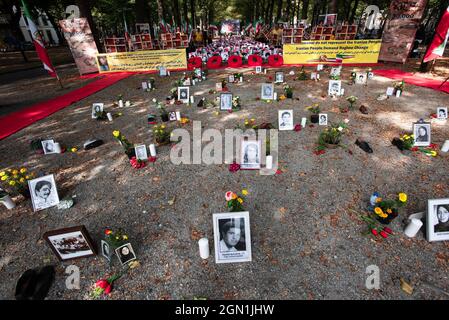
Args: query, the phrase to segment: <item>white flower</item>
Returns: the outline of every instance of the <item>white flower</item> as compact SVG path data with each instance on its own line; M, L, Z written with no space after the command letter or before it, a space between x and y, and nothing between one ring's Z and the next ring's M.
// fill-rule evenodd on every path
M338 131L342 131L343 129L340 125L338 128Z
M350 120L348 119L344 119L345 124L346 123L349 123Z
M158 99L154 98L151 100L155 103L158 101L156 100Z

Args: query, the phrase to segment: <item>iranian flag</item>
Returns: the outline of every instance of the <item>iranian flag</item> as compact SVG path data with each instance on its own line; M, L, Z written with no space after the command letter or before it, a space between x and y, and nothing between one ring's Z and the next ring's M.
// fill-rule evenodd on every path
M39 58L42 62L44 67L48 72L50 76L57 78L56 70L54 68L51 62L45 47L42 37L32 19L24 0L22 0L24 15L26 22L31 33L34 45Z
M429 61L434 60L442 56L444 52L448 39L449 34L448 29L449 31L449 7L448 7L442 17L439 23L433 40L431 44L428 49L423 61L425 63Z

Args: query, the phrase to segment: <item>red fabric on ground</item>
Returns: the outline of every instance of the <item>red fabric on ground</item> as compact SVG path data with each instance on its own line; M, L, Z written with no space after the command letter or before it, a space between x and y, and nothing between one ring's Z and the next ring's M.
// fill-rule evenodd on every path
M444 92L449 93L449 81L447 82L441 87L439 86L445 81L443 80L431 79L422 77L417 74L407 72L397 69L387 69L383 70L373 70L374 74L395 80L404 80L405 83L423 87L430 88L435 90Z
M94 82L90 83L83 87L58 97L34 105L9 114L5 116L0 117L0 140L5 138L26 127L52 114L105 88L119 81L132 75L132 73L113 73L102 77Z

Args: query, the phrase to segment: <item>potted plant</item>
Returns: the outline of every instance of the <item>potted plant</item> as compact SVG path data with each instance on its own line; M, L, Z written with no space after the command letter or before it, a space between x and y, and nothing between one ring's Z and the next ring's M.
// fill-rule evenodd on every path
M28 185L28 180L34 179L35 175L32 171L30 174L26 168L13 168L0 172L0 180L8 190L12 193L16 194L20 194L28 199L31 197Z
M114 138L119 141L119 142L124 149L125 153L128 157L130 159L135 156L135 150L133 144L132 144L127 140L125 136L121 134L121 132L117 130L114 130L113 133Z
M320 134L318 139L319 149L323 150L326 148L335 148L339 146L342 138L344 134L347 127L344 123L337 123L339 124L332 123L329 127L324 129Z
M354 96L350 96L346 99L350 104L350 109L352 110L355 103L358 99L358 98Z
M159 109L160 113L161 120L164 122L168 122L169 120L169 114L167 110L165 108L162 102L154 98L153 101L155 104L156 102L156 107Z
M396 218L399 214L399 208L404 207L407 202L407 195L401 192L397 196L394 200L389 199L385 200L380 197L378 193L374 193L371 197L370 202L374 213L378 221L383 224L390 224L392 220Z
M233 96L232 105L232 111L237 111L241 109L241 103L240 98L239 96L235 96L234 98Z
M288 98L292 99L293 97L293 88L288 85L283 86L284 92L286 96L286 98Z
M314 104L313 106L308 106L306 109L312 113L310 117L311 124L312 123L317 123L319 122L319 118L320 108L318 104Z
M299 80L303 81L308 79L307 73L306 72L304 68L304 66L302 66L298 74L297 80Z
M155 125L153 129L153 136L155 141L158 145L162 145L170 143L171 132L167 130L165 125Z
M402 81L394 83L394 94L398 93L396 92L398 91L402 92L400 93L402 94L404 90L405 86L404 80L402 80Z

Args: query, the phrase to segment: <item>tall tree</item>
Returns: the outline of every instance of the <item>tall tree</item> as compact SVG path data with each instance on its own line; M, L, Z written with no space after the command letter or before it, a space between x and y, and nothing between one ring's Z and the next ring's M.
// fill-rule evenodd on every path
M162 0L156 0L157 4L158 19L159 21L160 22L164 20L164 12L162 2Z
M92 5L90 0L76 0L76 4L78 5L80 12L80 16L86 18L88 22L92 32L97 48L100 50L101 46L99 40L98 30L92 16Z
M181 24L181 18L180 20L181 13L179 7L179 1L177 0L173 0L173 11L174 21L175 21L177 26L179 27Z
M196 15L195 4L196 6L195 0L190 0L191 19L192 23L192 27L195 28L196 28L197 25L196 20Z
M277 6L276 17L276 21L275 21L276 23L281 20L282 10L282 8L283 0L277 0Z
M349 22L352 23L354 22L352 21L354 21L357 10L359 4L359 0L355 0L354 6L352 10L350 18L349 17Z
M338 0L331 0L330 2L329 13L333 14L336 13L337 13L338 5Z
M303 4L301 16L301 19L307 19L308 17L309 1L310 0L303 0Z
M189 0L183 0L183 10L184 20L187 26L189 25L188 10L188 3L187 1Z

